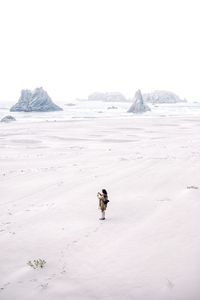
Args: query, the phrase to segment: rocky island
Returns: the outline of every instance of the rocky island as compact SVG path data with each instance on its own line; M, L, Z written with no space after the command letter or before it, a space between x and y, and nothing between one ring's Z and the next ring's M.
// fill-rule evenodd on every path
M144 101L152 103L170 103L187 102L185 99L181 99L179 96L172 92L168 91L161 90L157 90L151 93L144 93L143 96Z
M126 97L121 93L117 92L101 93L103 92L95 92L93 93L88 96L88 100L91 101L96 101L113 102L125 102L127 101Z
M53 102L46 91L41 87L32 91L27 89L21 91L21 95L18 101L15 105L11 107L10 111L18 111L31 112L33 111L40 112L59 111L63 109L61 108Z

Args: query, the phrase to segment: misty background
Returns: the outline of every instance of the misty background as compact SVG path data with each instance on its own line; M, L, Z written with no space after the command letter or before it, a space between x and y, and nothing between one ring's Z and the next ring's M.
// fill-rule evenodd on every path
M49 94L53 101L65 101L77 98L85 98L94 91L118 91L129 97L133 97L135 92L139 88L144 92L149 92L156 89L169 90L188 100L200 100L199 74L200 70L200 54L199 31L200 25L198 1L174 0L72 0L0 0L0 37L1 41L0 54L0 101L16 102L19 98L21 89L32 89L42 86Z

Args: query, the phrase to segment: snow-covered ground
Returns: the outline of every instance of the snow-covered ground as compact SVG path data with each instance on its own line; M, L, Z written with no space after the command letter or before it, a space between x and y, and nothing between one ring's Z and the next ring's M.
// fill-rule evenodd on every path
M149 116L123 119L98 119L57 122L18 122L0 125L0 300L7 300L149 300L200 300L200 294L200 163L200 116L171 117L158 117L154 118ZM106 221L99 221L98 200L95 194L103 188L107 189L110 201ZM44 268L34 269L26 263L40 258L46 261Z

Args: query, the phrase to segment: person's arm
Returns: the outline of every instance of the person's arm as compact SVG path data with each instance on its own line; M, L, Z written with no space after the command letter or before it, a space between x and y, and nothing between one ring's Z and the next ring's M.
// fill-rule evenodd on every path
M101 202L103 199L103 195L102 194L98 192L97 196L99 200L99 209L101 209Z
M104 198L102 194L100 193L99 194L98 192L97 197L101 200Z

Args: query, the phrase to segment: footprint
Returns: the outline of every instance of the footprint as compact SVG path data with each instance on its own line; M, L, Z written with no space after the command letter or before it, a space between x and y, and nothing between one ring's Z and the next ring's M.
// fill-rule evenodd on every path
M168 201L172 201L172 200L168 198L165 198L157 200L158 201L164 202Z
M10 282L6 282L8 283L4 284L3 289L9 285L10 285Z
M30 282L35 282L39 281L35 278L33 279L31 279Z
M169 289L173 289L174 288L174 284L169 280L167 278L167 286Z
M44 283L46 284L41 284L40 286L42 289L46 289L48 287L48 283Z

